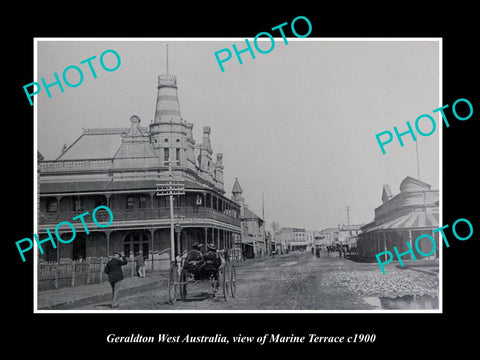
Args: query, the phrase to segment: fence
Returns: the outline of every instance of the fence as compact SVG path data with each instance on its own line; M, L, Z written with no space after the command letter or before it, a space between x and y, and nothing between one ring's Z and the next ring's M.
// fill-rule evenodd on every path
M106 257L96 258L91 257L83 261L76 261L69 259L62 259L58 262L50 262L39 260L37 271L38 291L53 289L78 286L97 283L101 283L108 280L108 276L104 272L105 265L111 259ZM147 273L151 273L155 271L168 271L170 267L170 261L168 252L164 252L159 254L155 254L153 259L151 258L145 260L145 269ZM127 265L122 266L124 277L133 277L137 276L135 258L127 258ZM245 260L240 248L234 248L230 250L230 260L234 262L240 262ZM267 258L267 256L257 256L257 259Z
M108 281L108 278L104 271L105 266L110 258L89 258L84 261L73 261L69 259L62 259L58 262L51 262L39 261L37 271L38 291L66 287L71 287ZM170 264L168 256L163 258L145 259L145 268L146 272L160 271L169 269ZM123 272L125 277L132 277L137 276L135 260L132 258L127 258L127 265L123 266Z

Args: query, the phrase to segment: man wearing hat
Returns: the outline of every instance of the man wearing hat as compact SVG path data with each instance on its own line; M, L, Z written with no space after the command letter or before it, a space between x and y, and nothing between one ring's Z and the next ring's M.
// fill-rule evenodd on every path
M207 252L204 256L204 262L203 273L206 277L210 277L217 274L218 270L221 265L222 261L216 250L216 248L214 244L208 244L207 247Z
M142 278L145 278L145 262L144 258L143 253L142 251L139 251L135 257L137 275Z
M184 269L190 270L193 272L195 280L196 279L198 279L200 275L200 270L203 264L204 260L203 256L200 250L202 246L202 245L197 242L196 241L193 245L192 243L192 248L187 255L186 259L185 260Z
M107 275L112 288L112 302L111 307L114 308L119 307L118 298L120 283L124 278L122 268L123 265L127 265L127 261L122 253L115 252L112 259L109 261L107 263L104 270Z

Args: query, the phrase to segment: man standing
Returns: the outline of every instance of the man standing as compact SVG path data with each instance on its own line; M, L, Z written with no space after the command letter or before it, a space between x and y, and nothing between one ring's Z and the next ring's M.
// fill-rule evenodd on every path
M119 307L118 298L120 283L124 278L122 268L122 266L127 264L127 260L125 258L122 254L116 252L113 257L106 265L104 270L106 274L108 274L109 281L111 285L112 289L112 302L111 307L115 308Z
M137 273L139 277L144 278L145 278L145 264L143 255L142 251L140 251L136 254L138 255L135 257Z

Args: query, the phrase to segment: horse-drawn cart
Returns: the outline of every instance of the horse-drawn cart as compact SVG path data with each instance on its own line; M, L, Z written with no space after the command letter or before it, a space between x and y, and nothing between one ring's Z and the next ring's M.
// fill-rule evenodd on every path
M220 290L225 302L231 297L234 298L236 293L236 272L234 264L232 263L227 249L217 251L222 263L215 272L208 272L200 274L195 273L193 269L185 267L186 253L181 256L177 256L175 260L171 265L168 282L169 301L173 305L177 299L184 301L187 299L187 289L189 284L204 282L209 283L211 287L213 295L217 295Z

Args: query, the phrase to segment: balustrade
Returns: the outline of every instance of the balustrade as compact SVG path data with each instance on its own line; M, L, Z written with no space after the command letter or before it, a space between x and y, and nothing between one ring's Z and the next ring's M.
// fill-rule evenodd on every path
M216 220L240 227L240 219L232 217L228 215L213 209L200 207L196 208L192 207L181 207L179 208L174 208L174 214L175 220L186 220L190 219L194 222L203 219L211 219ZM118 210L113 208L111 208L114 218L112 226L118 221L141 220L164 219L170 219L170 213L169 208L163 208L127 209ZM64 221L71 221L71 219L85 212L86 211L60 211L62 212L48 213L41 213L39 217L39 223L43 225L54 224Z

